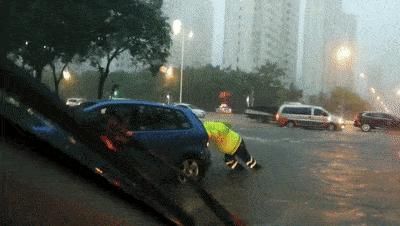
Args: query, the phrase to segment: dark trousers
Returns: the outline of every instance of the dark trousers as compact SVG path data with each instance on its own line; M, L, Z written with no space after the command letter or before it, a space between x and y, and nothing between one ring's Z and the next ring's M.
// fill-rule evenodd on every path
M238 159L239 159L246 164L247 167L252 168L256 165L256 161L249 153L246 147L243 138L237 150L233 155L225 154L225 161L226 165L232 169L235 169L239 163L238 164Z

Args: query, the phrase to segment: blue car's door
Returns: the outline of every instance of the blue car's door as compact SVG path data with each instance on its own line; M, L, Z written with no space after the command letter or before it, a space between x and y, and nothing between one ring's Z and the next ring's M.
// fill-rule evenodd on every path
M194 157L202 155L202 149L205 145L207 137L204 130L198 129L200 122L192 120L181 110L155 105L149 105L138 103L127 103L123 104L116 104L100 106L94 110L101 119L97 120L100 128L105 128L107 117L101 117L101 115L106 115L108 111L115 111L125 120L129 121L129 129L134 132L132 139L136 142L148 149L158 156L172 163L177 163L187 157Z
M135 139L161 157L173 162L178 162L188 155L195 154L196 151L199 151L202 143L202 137L198 130L194 127L193 123L187 118L183 112L174 109L155 106L143 105L139 105L132 108L131 127L135 134L133 139Z

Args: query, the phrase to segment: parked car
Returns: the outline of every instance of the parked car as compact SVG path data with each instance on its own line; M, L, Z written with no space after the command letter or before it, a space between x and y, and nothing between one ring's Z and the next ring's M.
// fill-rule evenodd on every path
M221 104L217 109L216 107L216 112L219 113L232 113L232 109L226 104Z
M244 112L247 117L251 119L255 119L259 122L270 122L275 120L275 117L279 107L277 106L256 106L252 107L248 107Z
M362 112L356 115L353 126L358 127L364 132L368 132L372 129L376 129L378 128L385 129L399 129L400 127L400 118L396 116L387 113L381 112L371 112L365 111L367 112Z
M280 126L293 127L306 127L323 128L332 131L336 130L340 130L344 128L344 120L341 118L333 115L323 108L319 106L307 105L302 104L285 104L280 107L276 115L276 120Z
M66 105L71 106L77 106L81 104L87 100L84 98L68 98L66 102Z
M198 107L194 105L185 103L176 103L173 105L177 106L190 109L198 118L204 118L206 116L206 112Z
M210 153L208 149L208 136L201 121L194 115L190 109L161 104L153 102L134 100L101 100L73 113L81 125L88 127L95 125L105 129L106 122L105 115L108 111L115 111L128 117L130 130L134 131L133 139L141 144L146 148L155 152L154 154L165 160L175 166L180 168L184 175L196 180L200 180L204 177L210 162ZM184 181L186 177L179 177Z

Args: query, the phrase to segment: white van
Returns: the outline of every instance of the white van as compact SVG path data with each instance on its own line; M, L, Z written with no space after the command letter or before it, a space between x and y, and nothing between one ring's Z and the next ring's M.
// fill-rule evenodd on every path
M324 128L332 131L336 130L340 130L344 128L344 120L341 118L333 115L323 108L319 106L308 105L300 104L283 104L279 109L276 115L276 120L280 126L293 127L305 127Z

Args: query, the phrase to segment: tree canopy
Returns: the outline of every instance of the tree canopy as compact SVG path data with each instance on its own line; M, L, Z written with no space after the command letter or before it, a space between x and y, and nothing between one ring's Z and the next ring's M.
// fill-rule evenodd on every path
M162 16L161 9L161 4L148 3L144 1L134 0L129 1L123 0L117 0L115 1L105 1L105 8L110 9L109 14L105 19L103 24L98 31L97 37L91 44L91 49L89 53L89 58L91 62L100 72L100 76L98 90L98 99L103 96L104 83L110 72L110 63L114 60L122 53L127 51L130 55L136 64L148 65L153 73L156 73L164 62L169 53L169 49L171 41L170 36L170 28L165 17ZM102 59L107 59L104 63Z
M197 105L207 110L212 111L220 104L219 93L225 91L230 93L229 103L236 112L242 112L246 107L246 97L251 95L252 89L254 90L255 105L270 106L278 106L285 101L298 101L302 96L302 91L297 89L294 85L284 85L281 79L286 76L275 64L267 63L273 69L263 70L261 74L255 73L247 73L240 71L225 70L210 65L199 68L188 68L183 71L183 102L186 102ZM110 74L110 79L105 82L106 95L111 95L111 91L114 84L118 84L120 92L122 97L138 99L143 99L161 102L167 102L166 94L170 94L170 102L179 102L179 93L180 71L178 68L174 68L172 76L166 76L162 74L156 77L151 77L150 72L146 71L136 73L114 72ZM68 87L68 89L64 89L66 95L78 94L89 99L95 98L93 79L97 76L95 72L91 72L83 75L79 76L79 81L75 83L76 87Z
M98 98L102 97L104 81L108 76L110 63L123 52L127 51L135 63L144 67L148 65L154 74L168 55L170 43L170 35L169 26L161 12L162 1L120 0L109 1L105 0L92 1L86 0L67 0L63 1L43 0L34 0L30 1L16 0L6 4L7 20L13 22L8 24L6 35L9 41L6 52L11 59L25 67L28 66L32 72L35 71L36 78L41 79L43 68L48 65L53 71L54 82L56 89L62 78L62 71L69 62L76 56L80 56L82 60L89 59L96 67L100 73L98 92ZM56 64L61 62L64 66L56 74Z
M319 94L310 98L310 103L323 106L328 110L335 113L342 114L346 117L353 117L357 113L366 110L370 109L370 104L366 100L362 99L359 95L346 88L341 87L337 87L333 89L329 95L322 93Z

